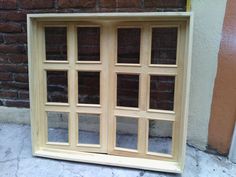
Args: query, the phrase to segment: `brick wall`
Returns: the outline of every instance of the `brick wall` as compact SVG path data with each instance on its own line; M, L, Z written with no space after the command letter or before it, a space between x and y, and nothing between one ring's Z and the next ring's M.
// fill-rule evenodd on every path
M186 0L109 0L1 0L0 3L0 106L17 107L29 107L29 93L28 80L27 47L26 24L26 13L69 12L122 12L131 12L154 11L185 11Z

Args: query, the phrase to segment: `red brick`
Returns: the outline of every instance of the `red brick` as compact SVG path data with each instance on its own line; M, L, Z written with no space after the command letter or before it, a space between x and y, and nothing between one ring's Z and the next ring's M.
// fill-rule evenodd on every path
M20 90L18 89L28 91L29 89L28 83L21 83L13 81L3 81L1 82L0 83L0 88L3 89L11 89Z
M3 37L3 35L0 35L0 43L3 43L4 42Z
M26 21L26 13L22 12L10 11L6 12L0 12L0 19L3 21L15 21L17 22L22 21Z
M0 64L0 72L14 72L16 68L16 65L14 64Z
M8 60L7 55L3 54L0 54L0 64L4 64L9 63Z
M28 68L27 65L23 65L9 64L0 64L0 72L6 72L21 73L26 73L28 72Z
M17 89L15 83L12 81L1 81L0 84L0 88L4 90L7 89Z
M99 6L103 8L115 8L116 6L116 0L100 0L99 2Z
M7 54L9 55L5 55L9 62L10 63L14 63L18 64L23 63L27 63L28 61L27 55L17 54ZM1 60L1 55L0 58Z
M4 98L4 99L8 98L15 99L17 98L17 92L15 91L4 90L0 90L0 98Z
M28 55L16 54L0 54L0 64L8 64L12 63L17 64L27 64L28 61L27 56Z
M28 83L28 74L16 74L15 77L15 81L17 82L21 82Z
M6 44L12 44L16 43L21 44L26 44L27 42L27 37L26 33L22 33L18 34L8 34L4 35L4 39Z
M18 21L16 22L21 21L26 21L26 13L22 12L9 12L6 16L6 20L13 21Z
M0 3L0 9L16 9L17 7L16 0L1 0Z
M27 91L19 91L18 94L18 98L21 99L27 100L29 97L29 92Z
M20 8L23 9L42 9L53 8L54 6L54 0L19 0L19 2L18 3Z
M7 22L9 23L0 23L0 32L12 33L15 32L21 32L22 30L21 25L16 23L11 23Z
M186 0L144 0L144 7L153 8L182 8L180 7L185 8L186 6Z
M0 73L0 81L9 81L13 80L13 76L12 73Z
M61 8L94 8L96 5L96 0L58 0L58 7Z
M16 68L14 72L17 73L27 73L28 71L28 66L26 65L16 65Z
M27 83L22 83L16 82L15 85L16 89L18 89L28 91L29 89L29 84Z
M23 100L6 100L5 102L5 106L10 107L24 107L29 108L29 101Z
M25 22L21 22L22 30L23 33L27 33L27 23Z
M117 7L120 8L140 8L141 6L141 0L128 0L130 1L124 0L117 0Z
M4 54L11 53L19 53L21 54L26 52L26 46L22 44L12 44L8 45L4 44L0 44L0 53L6 53Z

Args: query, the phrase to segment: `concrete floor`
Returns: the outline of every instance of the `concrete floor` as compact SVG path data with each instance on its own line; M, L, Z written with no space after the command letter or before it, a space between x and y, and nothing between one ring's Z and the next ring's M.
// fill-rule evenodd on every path
M108 176L115 177L179 177L182 175L174 174L162 173L139 170L106 166L96 165L63 161L42 158L32 157L31 152L30 131L30 127L26 125L6 124L0 124L0 177L110 177ZM236 165L227 160L226 158L205 153L194 148L187 147L187 152L185 170L181 177L236 177Z

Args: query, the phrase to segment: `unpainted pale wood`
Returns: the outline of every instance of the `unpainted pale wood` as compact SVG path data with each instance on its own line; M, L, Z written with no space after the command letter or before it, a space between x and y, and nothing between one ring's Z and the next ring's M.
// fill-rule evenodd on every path
M166 161L160 160L146 159L131 157L127 158L127 157L111 155L107 155L94 153L90 153L75 151L71 151L60 149L45 148L41 148L41 150L35 152L35 155L43 157L51 158L55 158L63 160L76 161L88 163L96 163L106 165L125 167L131 168L135 168L147 170L160 171L174 173L181 173L181 171L178 163L176 162Z
M73 23L68 23L67 28L67 57L69 62L68 79L68 101L70 106L69 123L69 129L68 127L69 133L69 140L71 148L74 148L76 145L76 133L74 132L77 132L75 121L76 117L76 102L77 102L75 94L76 96L76 89L75 89L77 84L76 76L75 64L76 56L75 50L76 46L76 37L75 35L76 31L75 27Z
M87 162L121 166L179 173L183 170L185 149L189 91L191 56L192 34L193 24L192 13L178 12L170 12L160 13L153 12L149 13L112 13L56 14L30 14L27 16L28 28L30 91L33 154L46 157ZM150 64L151 58L151 27L178 27L177 65L156 65ZM174 104L174 111L155 110L149 109L149 101L150 75L167 75L176 76ZM131 27L141 27L140 64L116 64L117 48L117 28L128 28ZM151 119L169 121L173 121L173 143L171 155L165 154L147 152L148 130L148 120ZM101 30L100 47L101 56L100 61L90 62L78 61L77 54L77 26L99 26ZM116 106L116 73L121 73L138 74L140 78L139 103L139 108L134 109L121 107ZM45 55L44 26L67 26L67 39L68 61L46 61ZM92 105L78 104L78 71L96 71L100 72L100 105ZM138 146L137 150L129 150L122 148L115 147L116 121L116 116L126 116L138 119L139 124L138 133ZM68 71L68 104L60 103L47 103L46 70ZM78 113L100 114L100 145L96 145L78 144ZM69 112L69 143L61 143L47 142L47 111L62 112ZM107 153L111 155L97 154L95 153Z
M194 17L192 12L189 18L186 22L186 27L185 31L186 35L185 42L185 49L184 56L185 60L184 61L183 80L183 92L184 94L182 98L182 110L181 108L182 117L180 121L180 129L183 129L180 133L181 140L179 143L178 151L179 157L178 161L181 170L183 172L186 153L186 149L187 129L188 120L189 100L190 83L191 69L191 61L192 53L193 37L193 33Z

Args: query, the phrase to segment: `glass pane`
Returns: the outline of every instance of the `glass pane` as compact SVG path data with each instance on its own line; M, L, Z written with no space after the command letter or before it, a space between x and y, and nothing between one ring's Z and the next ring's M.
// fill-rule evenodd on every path
M173 110L174 104L174 96L175 80L175 76L151 76L150 89L150 108L153 109L169 110Z
M161 153L170 154L172 153L172 122L168 121L156 120L149 120L149 127L148 146L148 151L151 152Z
M50 102L56 102L67 103L68 101L68 84L67 75L67 71L47 71L47 101Z
M78 72L78 92L79 98L78 102L80 103L91 104L99 104L100 100L100 73L98 72Z
M138 119L136 118L121 117L117 117L116 128L116 147L132 149L137 149L138 128Z
M152 31L152 49L151 60L151 64L176 64L176 60L177 42L177 35L178 29L176 28L153 28Z
M119 28L118 31L118 63L139 63L140 57L140 39L141 29L139 28Z
M79 119L78 123L79 129L78 140L79 144L100 144L100 124L99 115L93 114L79 114Z
M77 28L78 40L78 60L81 61L99 61L100 59L100 28L98 27L79 27Z
M46 56L46 60L67 60L67 28L65 27L45 27L45 40Z
M56 112L47 112L48 128L48 142L57 142L68 143L68 118L69 114L68 113Z
M117 74L117 106L134 107L138 107L139 88L139 75Z

